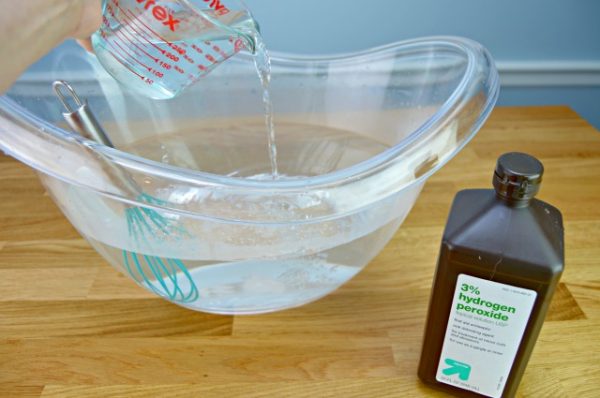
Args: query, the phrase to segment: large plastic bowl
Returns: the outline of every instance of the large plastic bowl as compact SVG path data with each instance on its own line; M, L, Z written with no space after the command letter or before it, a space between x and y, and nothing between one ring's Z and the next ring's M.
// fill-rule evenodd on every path
M460 38L440 37L401 42L363 52L338 56L311 58L274 55L271 94L275 108L280 172L304 176L295 178L242 178L269 172L261 89L250 56L236 56L182 95L171 101L153 101L125 91L100 68L95 58L70 42L56 49L46 60L30 69L0 100L0 146L5 152L37 170L43 184L71 223L107 261L141 286L177 304L199 311L227 314L259 313L284 309L308 303L330 293L358 273L383 248L407 216L428 177L458 153L476 133L494 106L499 89L497 73L489 53L476 42ZM62 106L50 90L53 80L67 79L90 105L116 145L129 151L113 149L88 141L68 130L61 115ZM115 174L134 181L144 196L123 188Z

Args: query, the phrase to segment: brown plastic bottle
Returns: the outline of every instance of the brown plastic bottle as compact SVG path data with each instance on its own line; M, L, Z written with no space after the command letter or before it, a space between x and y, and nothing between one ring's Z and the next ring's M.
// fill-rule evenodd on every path
M564 267L564 245L562 215L555 207L533 198L540 188L544 166L536 159L523 153L508 153L499 158L493 180L494 190L464 190L456 195L444 233L432 290L418 375L426 384L462 397L514 397L543 323L551 299Z

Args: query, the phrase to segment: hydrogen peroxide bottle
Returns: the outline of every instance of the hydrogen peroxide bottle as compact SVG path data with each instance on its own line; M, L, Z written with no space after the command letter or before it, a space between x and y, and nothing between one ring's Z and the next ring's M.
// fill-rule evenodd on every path
M534 157L521 153L507 153L499 158L493 179L494 190L463 190L456 195L444 233L432 293L418 373L420 378L429 385L463 397L510 397L514 396L542 326L550 302L564 267L564 245L562 215L555 207L534 198L540 187L543 171L543 165Z

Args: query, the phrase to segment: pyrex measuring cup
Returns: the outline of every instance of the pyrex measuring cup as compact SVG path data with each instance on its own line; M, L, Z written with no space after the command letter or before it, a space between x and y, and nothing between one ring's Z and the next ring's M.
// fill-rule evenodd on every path
M103 0L103 21L101 27L91 38L96 55L103 66L118 81L142 94L155 99L165 99L174 97L225 60L244 48L254 53L254 36L258 29L252 17L242 2L238 0Z

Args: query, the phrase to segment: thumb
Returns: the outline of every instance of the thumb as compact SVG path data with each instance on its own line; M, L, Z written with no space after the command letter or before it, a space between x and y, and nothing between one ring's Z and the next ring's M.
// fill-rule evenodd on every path
M86 50L91 53L93 53L93 49L91 41L91 39L87 38L85 39L78 39L77 41L81 47L82 47Z
M102 18L102 13L101 0L78 0L80 4L81 10L78 24L73 32L70 36L80 39L84 39L88 37L101 26Z

